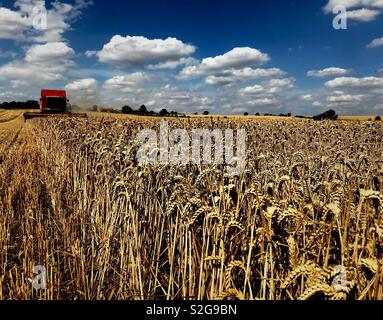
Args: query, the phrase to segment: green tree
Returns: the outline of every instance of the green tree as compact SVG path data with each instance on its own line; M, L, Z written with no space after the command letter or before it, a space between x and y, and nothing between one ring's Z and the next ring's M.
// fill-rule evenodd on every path
M169 113L165 108L163 109L159 112L160 116L165 116L169 114Z
M133 112L133 110L130 106L126 105L127 106L123 106L122 109L122 113L127 114L132 114Z
M139 108L138 113L141 115L146 115L148 113L147 109L145 105L143 105Z

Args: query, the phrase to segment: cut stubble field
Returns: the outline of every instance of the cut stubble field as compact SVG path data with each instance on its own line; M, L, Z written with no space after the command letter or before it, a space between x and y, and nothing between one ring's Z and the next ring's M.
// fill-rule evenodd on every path
M89 119L36 119L24 123L21 111L0 111L0 299L253 299L260 300L311 299L383 299L383 186L383 128L381 122L339 121L335 122L282 119L222 119L210 118L168 119L170 128L234 128L245 128L247 133L247 166L241 176L229 176L222 165L155 165L140 167L135 157L140 144L136 137L140 129L159 129L160 119L91 114ZM47 288L43 290L33 289L34 267L39 265L46 267Z

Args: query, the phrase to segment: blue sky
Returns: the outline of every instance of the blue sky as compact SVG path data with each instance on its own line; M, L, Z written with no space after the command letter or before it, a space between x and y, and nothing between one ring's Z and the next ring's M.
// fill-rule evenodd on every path
M244 0L112 1L95 0L57 1L26 0L2 1L0 6L0 101L36 99L41 88L66 88L73 103L86 106L95 104L118 107L127 104L135 108L145 103L149 109L159 110L164 107L181 112L200 112L206 109L213 113L272 113L315 114L331 108L342 114L383 114L383 29L383 0L340 0L308 1L301 0L257 1ZM336 16L331 9L340 4L347 13L347 29L335 30L332 21ZM45 16L46 25L41 25Z

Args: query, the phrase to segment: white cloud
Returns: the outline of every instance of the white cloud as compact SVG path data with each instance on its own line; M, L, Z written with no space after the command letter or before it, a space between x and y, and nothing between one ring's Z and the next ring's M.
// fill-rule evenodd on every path
M88 50L85 52L85 56L89 58L95 56L96 56L97 52L98 51Z
M381 0L329 0L327 4L323 9L327 12L332 12L333 8L337 6L343 6L347 8L365 7L369 7L383 9L383 1Z
M327 97L327 101L330 102L336 102L340 103L345 102L351 102L362 101L362 99L366 96L362 95L355 95L347 94L343 94L341 95L332 95Z
M287 101L287 97L291 94L291 90L294 86L295 78L284 78L280 79L272 79L267 81L263 81L261 84L257 84L250 86L245 87L237 91L239 100L232 102L232 105L234 102L234 107L244 105L250 108L255 107L259 112L261 108L265 112L270 113L281 112L280 108L283 100L283 104ZM253 112L255 110L249 110L249 112ZM267 107L271 108L273 109L267 109Z
M149 76L143 72L138 72L127 75L121 76L116 76L112 78L105 81L104 88L109 92L113 91L117 91L121 93L138 92L136 91L142 90L149 80Z
M13 11L3 7L0 7L0 39L20 40L25 38L24 33L30 26L30 22L29 19L21 15L21 13Z
M3 101L8 101L8 102L17 100L21 101L30 99L30 97L23 92L15 91L1 91L0 94L0 101L5 102Z
M75 51L66 44L67 43L61 42L51 42L53 43L48 43L41 45L34 45L26 52L25 61L31 63L42 63L53 60L59 61L66 60L69 58L74 56Z
M325 83L326 87L331 88L340 88L344 87L361 88L370 88L383 87L383 78L370 76L372 77L357 78L355 77L340 77L327 82Z
M272 105L276 103L276 100L272 98L263 98L259 99L254 99L247 102L247 105L250 106L267 106Z
M99 100L98 95L98 84L96 79L90 78L84 79L76 80L66 85L65 88L68 92L68 95L71 100L72 104L76 104L82 106L89 106L98 103Z
M50 43L43 45L33 45L26 53L24 60L15 60L0 67L0 77L6 80L11 80L14 87L25 85L53 82L64 79L64 74L68 68L73 65L73 61L71 59L74 54L74 50L64 43L61 42L57 43Z
M354 10L350 11L347 11L347 18L351 20L353 20L367 22L375 20L376 17L381 14L381 11L363 8L361 9Z
M371 114L376 106L383 100L383 77L368 76L359 78L355 77L340 77L332 80L325 83L326 88L334 90L335 91L329 93L326 100L330 103L326 107L336 108L337 111L349 114Z
M347 18L353 20L366 22L375 20L376 17L382 12L383 8L383 0L329 0L327 4L324 8L325 13L331 13L336 6L344 6L347 10Z
M41 43L63 41L63 34L71 28L70 24L81 15L82 10L92 3L91 1L81 0L76 0L74 4L63 3L59 1L55 1L51 3L51 8L46 10L47 29L43 30L37 30L34 26L34 21L36 17L36 13L35 9L40 6L44 7L46 1L40 0L17 0L14 4L15 10L3 7L0 7L0 39L6 39L28 41Z
M197 64L198 62L199 61L194 58L190 57L185 57L187 58L181 58L180 60L168 61L167 61L152 65L148 65L146 68L150 70L170 69L175 69L178 67L183 65L190 66Z
M268 94L268 90L263 86L261 85L256 85L252 86L249 86L239 90L239 94L242 95L257 95Z
M312 94L305 94L307 95L304 95L300 98L304 101L312 101L314 98Z
M257 84L253 86L249 86L239 90L238 93L242 96L254 95L261 96L274 96L284 91L284 90L293 88L293 84L295 80L294 78L287 78L283 79L274 79L267 81L263 82L261 85Z
M138 108L142 103L152 110L158 111L163 108L167 108L169 111L173 110L179 112L192 112L204 110L212 108L216 101L208 96L202 94L199 90L181 89L170 84L154 87L149 86L151 78L146 74L142 72L135 72L137 73L128 74L121 76L116 76L105 81L100 95L104 104L120 107L124 105L129 105L133 108Z
M160 39L150 39L140 36L129 36L123 37L119 35L114 35L109 43L105 44L102 50L97 53L97 55L100 61L105 63L120 67L133 66L139 66L157 63L172 62L177 61L194 53L196 49L193 45L186 44L175 38L168 38L164 40Z
M375 39L374 40L366 46L369 48L375 48L381 46L383 46L383 37Z
M311 104L315 107L321 107L324 105L319 101L315 101Z
M257 49L246 47L237 47L219 56L205 58L199 63L193 63L190 65L183 68L176 79L183 80L189 80L194 79L200 76L206 76L205 83L213 85L227 86L246 81L270 77L280 77L285 75L285 72L277 68L271 68L267 69L259 68L253 68L253 66L264 64L270 60L270 57L266 54Z
M73 91L82 91L87 93L94 92L97 86L97 82L96 80L92 78L87 78L89 79L84 79L76 80L66 85L66 90Z
M215 72L225 70L232 68L236 68L236 69L254 65L261 65L269 61L270 59L268 55L256 49L247 47L238 47L240 48L235 48L225 54L214 57L211 57L203 59L200 68L205 72Z
M277 77L285 76L285 72L277 68L264 69L260 68L255 69L248 67L245 68L236 70L237 69L233 69L227 70L223 72L218 75L214 75L208 76L205 80L206 83L212 85L229 85L250 80L256 80L264 78Z
M178 80L189 80L194 79L198 77L203 74L199 67L199 65L190 65L192 66L187 66L182 69L177 77Z
M321 77L336 76L348 74L352 72L352 70L350 70L334 67L330 67L322 70L312 70L307 72L307 76L312 77Z

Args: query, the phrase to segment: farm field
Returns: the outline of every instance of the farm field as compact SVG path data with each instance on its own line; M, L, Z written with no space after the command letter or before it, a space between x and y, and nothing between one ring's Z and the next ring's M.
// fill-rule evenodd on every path
M136 155L139 144L136 138L140 129L151 128L158 130L160 118L146 118L97 114L92 113L88 119L35 119L24 123L21 111L0 111L0 252L0 299L206 299L291 300L299 299L370 300L383 298L383 122L329 121L318 122L294 119L246 119L239 117L218 120L214 118L167 119L171 128L245 128L247 133L247 163L245 172L239 176L230 176L221 165L157 165L141 167L137 164ZM34 266L45 266L47 276L47 290L33 290Z

